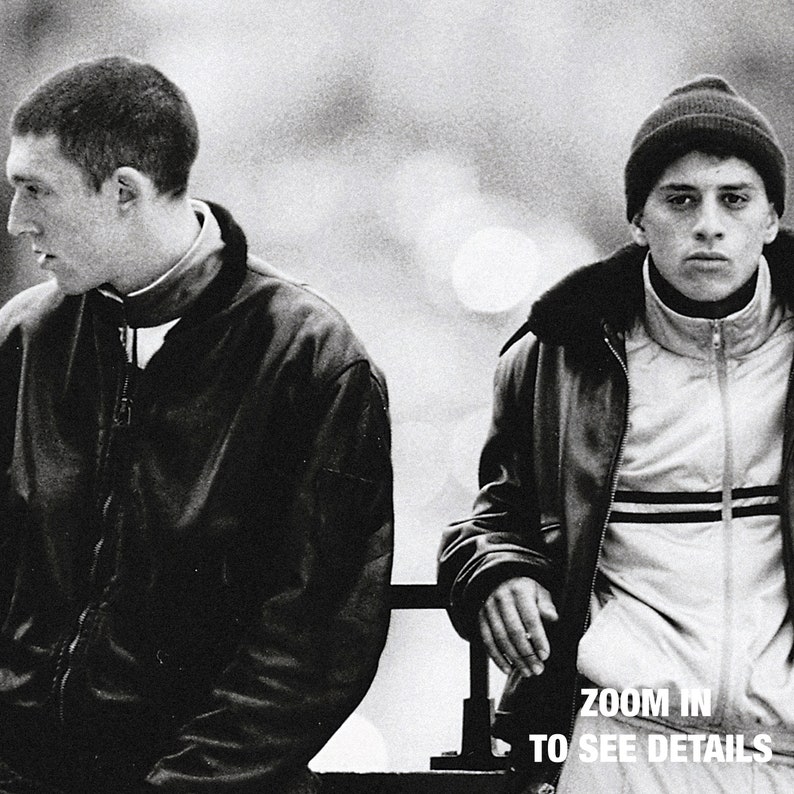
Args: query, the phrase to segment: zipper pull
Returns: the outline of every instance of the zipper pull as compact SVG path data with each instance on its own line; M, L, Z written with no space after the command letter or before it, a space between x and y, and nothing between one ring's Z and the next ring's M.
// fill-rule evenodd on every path
M116 426L128 426L131 424L132 410L132 400L128 395L124 394L121 397L118 408L115 415L114 422Z
M118 406L114 415L114 425L119 426L127 426L131 425L132 407L132 399L130 395L131 381L134 376L137 364L137 328L130 328L125 321L121 329L121 339L125 352L126 360Z
M712 346L715 350L719 350L722 346L722 329L721 324L719 320L712 320Z

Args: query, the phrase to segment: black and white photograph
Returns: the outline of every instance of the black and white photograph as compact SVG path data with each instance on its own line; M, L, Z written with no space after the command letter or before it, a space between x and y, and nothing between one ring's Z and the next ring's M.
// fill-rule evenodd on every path
M791 794L794 782L794 225L789 225L794 129L794 7L788 2L537 0L6 0L0 7L4 235L0 281L0 794Z

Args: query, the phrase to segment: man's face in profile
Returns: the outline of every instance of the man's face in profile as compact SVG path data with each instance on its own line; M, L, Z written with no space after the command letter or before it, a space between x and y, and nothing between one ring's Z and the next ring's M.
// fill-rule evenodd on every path
M643 209L632 224L632 235L636 243L649 246L654 263L664 278L681 293L692 300L707 302L719 301L731 295L747 282L755 271L764 245L774 240L778 230L778 215L768 198L763 180L754 167L738 157L721 157L694 151L669 164L650 193Z
M120 260L119 234L121 230L116 201L110 180L97 192L93 189L82 170L62 154L56 136L25 135L12 137L6 167L8 181L15 190L8 218L8 230L10 234L28 239L40 267L52 273L62 291L68 294L79 294L106 282L112 282Z

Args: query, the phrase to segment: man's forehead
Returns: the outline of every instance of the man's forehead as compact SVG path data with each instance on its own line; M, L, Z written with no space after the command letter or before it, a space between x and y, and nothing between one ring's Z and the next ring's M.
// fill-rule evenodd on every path
M695 150L685 154L668 164L657 181L657 186L664 186L670 184L692 184L704 182L711 184L731 186L739 185L756 186L763 186L762 177L753 165L738 155L726 154L716 154Z
M55 176L68 170L72 165L61 152L57 137L53 134L42 136L29 134L12 136L6 161L6 174L9 181L14 182L47 178Z

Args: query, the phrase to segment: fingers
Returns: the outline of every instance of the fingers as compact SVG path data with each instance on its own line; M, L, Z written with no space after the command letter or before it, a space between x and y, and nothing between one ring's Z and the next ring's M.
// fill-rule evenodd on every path
M511 605L518 615L522 625L523 631L515 644L517 648L523 657L532 656L539 664L547 659L550 653L550 648L539 608L536 594L529 595L523 591L516 594L515 605ZM542 671L542 664L540 664L540 670L536 669L537 663L532 668L535 675Z
M512 671L512 663L509 658L502 654L494 638L488 622L481 611L479 618L480 635L486 650L488 654L497 666L505 675L509 675Z
M540 675L544 669L544 663L551 651L543 623L543 618L556 621L557 617L549 592L528 577L517 577L500 584L488 598L479 613L480 633L487 651L499 668L507 674L513 665L525 676Z

